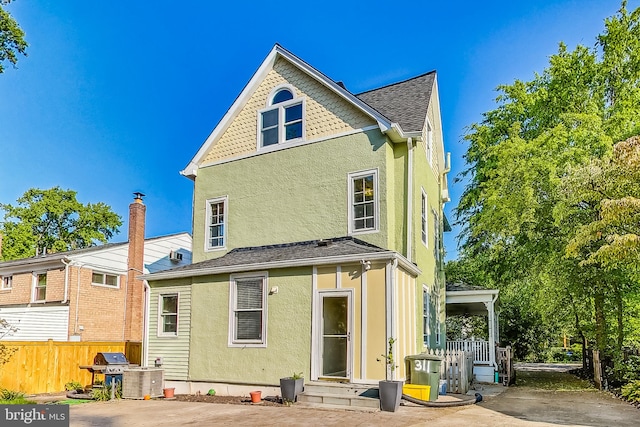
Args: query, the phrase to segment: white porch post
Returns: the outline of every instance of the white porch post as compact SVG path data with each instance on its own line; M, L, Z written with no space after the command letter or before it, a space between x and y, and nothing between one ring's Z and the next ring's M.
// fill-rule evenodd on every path
M489 332L489 359L490 363L494 368L497 367L495 356L495 322L494 301L489 302L484 303L487 309L488 313L487 319Z

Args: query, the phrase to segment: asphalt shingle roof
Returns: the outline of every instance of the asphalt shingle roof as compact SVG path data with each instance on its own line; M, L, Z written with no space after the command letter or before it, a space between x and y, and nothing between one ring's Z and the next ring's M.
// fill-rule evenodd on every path
M349 237L342 237L324 240L315 240L282 244L253 247L236 248L221 257L163 271L162 273L208 269L219 267L239 266L249 264L257 264L281 261L289 261L361 254L367 254L383 252L388 252L387 250L360 240Z
M436 72L432 71L425 74L400 82L365 92L356 95L360 100L372 107L391 121L398 123L405 132L422 131L424 126L430 99L435 80Z

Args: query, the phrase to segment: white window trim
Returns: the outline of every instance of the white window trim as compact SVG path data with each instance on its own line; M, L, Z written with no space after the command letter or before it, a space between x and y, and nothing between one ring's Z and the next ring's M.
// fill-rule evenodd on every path
M273 106L273 99L278 92L284 89L288 90L293 96L293 100L297 99L302 97L297 95L295 88L292 85L288 84L281 84L272 89L272 90L267 98L266 103L266 105L267 109L272 106Z
M296 97L296 93L292 91L294 98L287 101L272 105L271 104L257 112L256 124L257 128L257 150L261 152L266 151L271 151L277 149L273 147L285 147L289 145L295 145L305 142L306 128L306 97ZM285 140L284 135L285 130L284 122L285 112L285 108L297 104L302 104L302 137L289 140ZM264 147L262 144L262 113L277 108L279 112L278 127L278 143ZM284 87L279 87L273 94L282 88ZM269 104L273 96L273 95L268 100Z
M380 224L379 197L378 168L350 173L348 175L348 193L347 197L348 201L348 235L356 235L374 233L379 232ZM373 175L374 185L374 229L356 230L354 228L353 205L354 202L353 197L353 189L354 191L353 183L354 179L362 178L369 175Z
M426 123L426 142L425 146L426 156L429 164L433 169L433 156L434 152L433 139L433 129L431 125L429 120L427 118Z
M204 252L210 252L226 250L227 246L229 217L228 200L228 195L214 198L206 200L204 237L205 235L204 248ZM223 245L213 247L209 246L210 238L209 231L211 212L211 204L218 203L222 202L224 211L223 234Z
M92 278L91 282L92 286L101 287L112 289L120 289L120 274L112 272L101 270L92 270ZM93 273L105 275L116 276L116 286L107 285L106 283L99 283L93 282Z
M12 282L13 276L11 275L7 275L3 276L0 276L0 280L1 282L0 286L1 286L0 290L11 290L12 288ZM5 285L5 279L8 279L8 286Z
M173 338L178 337L179 333L180 309L179 310L180 298L180 292L165 292L158 295L157 306L157 337L166 338ZM163 328L164 326L162 310L163 297L169 297L172 296L177 296L176 311L176 332L164 332Z
M229 284L229 307L228 340L228 347L242 347L263 348L267 348L267 308L268 272L264 271L262 272L256 272L241 274L231 274ZM235 298L236 288L235 284L238 279L249 279L251 278L256 279L261 278L263 289L262 295L263 299L262 304L262 339L260 342L254 341L234 341L235 317Z
M32 281L31 302L34 303L45 303L46 301L46 289L45 292L45 298L42 300L37 300L36 297L36 290L38 287L38 276L42 274L46 275L47 277L47 272L45 271L34 271L32 274ZM45 280L45 290L48 284L48 282L47 284Z
M428 347L431 336L431 326L430 328L431 320L431 292L428 286L423 283L423 306L424 304L424 294L426 291L427 299L426 313L427 321L427 329L423 331L423 342L426 334L428 340L422 343ZM423 320L425 316L424 313L424 307L423 310ZM423 324L424 326L424 319Z
M428 220L428 197L423 187L421 187L421 240L424 246L427 248L429 247L428 242L429 238L428 233L429 235ZM422 233L424 230L424 240L422 237Z

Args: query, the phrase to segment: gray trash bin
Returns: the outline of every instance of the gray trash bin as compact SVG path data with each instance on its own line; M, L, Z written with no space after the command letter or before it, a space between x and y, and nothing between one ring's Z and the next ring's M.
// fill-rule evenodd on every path
M442 358L438 356L426 354L409 355L405 357L406 371L408 376L407 380L409 384L430 385L430 390L429 401L436 401L438 397L440 374L440 367L442 360Z

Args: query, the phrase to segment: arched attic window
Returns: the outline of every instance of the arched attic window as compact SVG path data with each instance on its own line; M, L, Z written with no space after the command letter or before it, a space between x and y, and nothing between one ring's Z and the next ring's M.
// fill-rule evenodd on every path
M259 141L259 147L265 147L302 139L303 137L303 99L295 97L293 90L285 87L278 89L270 96L269 103L270 106L259 112L259 126L260 130Z

